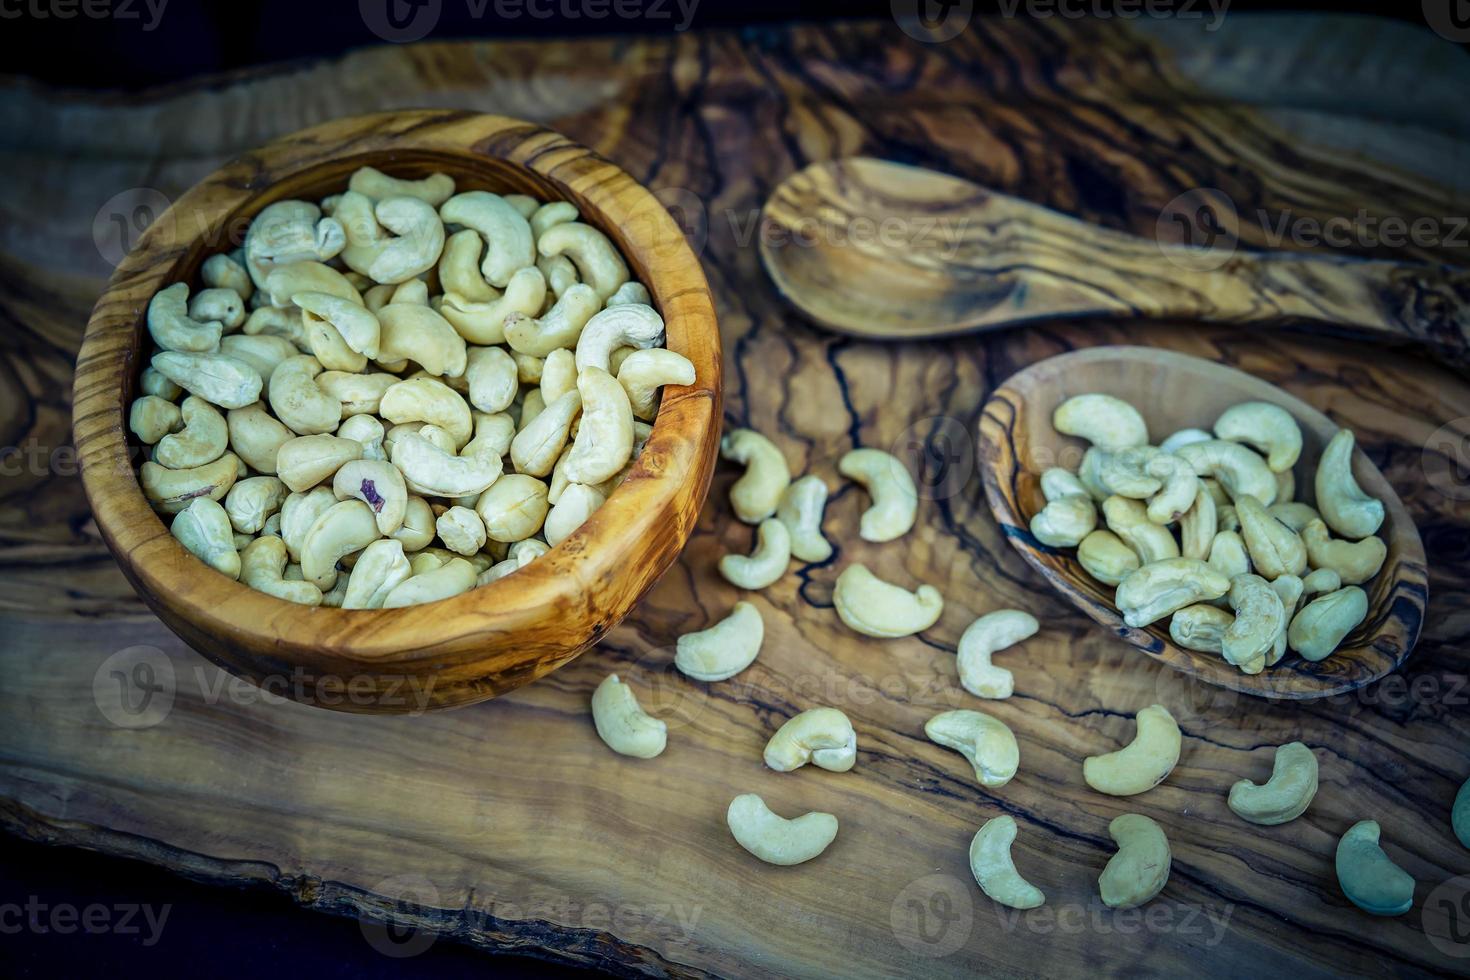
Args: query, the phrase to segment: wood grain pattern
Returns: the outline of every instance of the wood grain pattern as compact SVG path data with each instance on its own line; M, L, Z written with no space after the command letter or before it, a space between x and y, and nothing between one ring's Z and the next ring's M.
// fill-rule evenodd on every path
M814 161L866 154L941 170L1112 229L1151 236L1161 207L1190 187L1222 187L1241 208L1243 244L1265 242L1257 215L1462 215L1470 204L1450 182L1463 151L1464 59L1434 58L1436 38L1373 22L1232 15L1218 32L1044 19L981 20L947 44L922 45L885 23L553 44L509 42L398 46L104 103L46 89L5 87L0 134L30 134L0 155L0 444L27 448L0 480L0 794L6 826L30 837L127 853L209 879L279 888L307 907L378 918L393 910L460 941L640 974L751 976L1065 976L1077 971L1182 976L1205 970L1260 976L1420 975L1461 969L1437 944L1450 924L1434 890L1470 868L1447 823L1448 807L1470 768L1465 658L1470 636L1470 489L1455 466L1470 430L1470 384L1431 361L1313 332L1250 332L1189 322L1040 322L1025 329L882 346L812 328L766 281L750 230L770 191ZM232 156L328 117L420 105L452 105L543 122L616 162L681 213L715 294L726 368L724 421L769 432L796 471L819 473L834 491L825 527L840 550L829 565L799 568L755 597L769 634L759 661L731 683L693 686L669 672L674 637L722 618L741 595L715 574L717 558L752 541L721 504L735 473L721 465L687 548L626 621L576 662L487 704L419 717L367 717L241 697L148 612L100 542L66 446L72 358L107 271L91 222L115 194L146 186L173 198ZM1418 649L1401 670L1355 694L1303 703L1270 702L1193 681L1116 640L1055 593L1012 548L984 503L973 438L987 397L1015 371L1051 355L1105 343L1162 347L1242 368L1348 425L1419 525L1428 559L1430 603ZM1033 610L1043 631L999 660L1016 673L1018 695L988 709L1017 732L1022 771L997 794L979 792L961 759L923 739L922 723L937 710L976 706L957 685L953 646L973 616L1009 605ZM1163 927L1091 911L1111 817L1126 809L1154 817L1175 842ZM931 581L948 599L945 617L922 636L880 644L853 636L829 609L834 578L854 559L897 582ZM1155 700L1169 706L1186 734L1181 765L1161 787L1125 803L1084 791L1080 760L1131 738L1131 713ZM837 841L818 861L792 869L761 868L730 839L721 816L731 796L758 791L781 813L823 807L843 821ZM855 445L894 448L921 466L919 526L894 546L868 546L855 533L867 496L838 478L835 461ZM1413 912L1388 921L1356 914L1331 878L1337 836L1368 815L1382 823L1389 853L1420 882ZM964 849L983 819L1005 811L1021 825L1015 860L1068 921L1001 917L968 880ZM1224 805L1231 782L1267 775L1273 746L1296 738L1319 752L1322 790L1304 817L1280 828L1246 827ZM785 717L820 703L843 708L858 728L858 766L848 774L764 771L759 749ZM124 730L100 713L91 685L110 655L135 645L158 647L176 676L173 708L157 726ZM646 765L609 756L586 716L592 688L616 669L673 728L666 756ZM1365 245L1355 255L1466 265L1462 248Z
M720 434L720 347L707 282L678 229L656 199L616 167L551 131L506 118L440 110L370 115L327 123L278 140L231 163L192 188L156 220L120 264L91 316L78 360L74 384L76 444L93 517L124 573L153 610L192 646L227 669L258 682L299 673L305 683L289 687L314 703L367 712L411 710L397 694L407 685L423 687L436 707L474 703L527 683L574 658L620 622L678 555L705 499ZM151 509L132 470L141 448L125 426L144 355L144 312L154 292L177 281L192 282L204 257L227 248L254 215L276 200L321 198L344 190L351 172L367 164L407 179L448 172L461 190L483 189L573 201L584 218L612 236L666 319L667 345L695 365L695 384L670 387L640 460L606 505L548 554L518 574L436 604L369 611L308 607L267 596L241 583L203 570ZM359 695L342 701L320 695L343 678L353 678Z
M1328 697L1354 691L1401 666L1412 651L1422 627L1426 604L1427 576L1423 546L1414 523L1393 488L1361 452L1354 451L1354 472L1360 486L1384 503L1386 516L1379 534L1389 548L1383 568L1365 588L1369 598L1368 616L1331 657L1313 663L1293 654L1259 674L1247 675L1218 657L1183 648L1170 641L1167 619L1141 630L1127 626L1115 608L1115 590L1091 578L1076 559L1076 549L1050 548L1031 537L1030 520L1046 504L1040 489L1041 473L1053 466L1078 467L1086 442L1057 433L1050 422L1056 406L1074 395L1099 392L1121 397L1139 409L1158 437L1185 428L1210 428L1223 410L1242 401L1266 401L1290 411L1303 432L1303 454L1294 470L1301 500L1312 503L1312 477L1321 452L1338 428L1329 418L1285 392L1231 368L1161 349L1107 346L1063 354L1038 362L1008 379L990 396L979 423L982 474L987 500L1003 532L1031 566L1091 618L1142 652L1205 682L1261 697L1300 699Z
M920 339L978 330L1004 329L1043 320L1087 317L1180 318L1245 326L1313 325L1384 342L1417 345L1463 370L1470 369L1470 270L1437 265L1363 260L1355 256L1305 256L1237 251L1238 217L1233 204L1215 193L1185 193L1160 213L1157 239L1147 239L1099 227L942 173L873 159L854 158L812 165L781 183L764 207L761 257L776 286L803 314L823 325L869 339ZM1162 237L1185 234L1183 244Z

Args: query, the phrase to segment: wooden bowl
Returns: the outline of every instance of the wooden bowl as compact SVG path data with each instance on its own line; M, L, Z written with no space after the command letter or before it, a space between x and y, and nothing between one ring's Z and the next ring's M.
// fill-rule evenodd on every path
M721 349L711 296L699 263L663 206L630 176L589 150L539 126L501 117L435 110L388 113L335 121L291 135L233 161L187 192L151 225L114 273L87 326L74 384L74 428L84 484L99 529L127 577L153 611L186 642L225 669L301 701L360 712L402 712L482 701L536 679L570 660L618 624L678 556L704 502L716 457L721 420ZM368 611L305 607L272 598L212 571L183 548L146 502L134 471L141 450L124 425L145 361L145 308L156 290L178 281L194 282L202 259L240 244L249 219L270 203L287 198L315 199L345 189L350 173L365 164L410 179L441 170L454 176L459 187L569 200L616 243L667 322L667 346L690 359L697 375L693 386L666 388L651 437L630 476L586 524L541 558L512 576L445 601L402 609Z
M1054 465L1076 470L1087 443L1054 431L1051 420L1055 407L1073 395L1096 391L1123 398L1141 410L1156 440L1184 427L1210 429L1222 410L1240 401L1259 400L1277 404L1292 414L1301 428L1305 446L1296 468L1297 499L1312 502L1312 479L1320 453L1338 426L1320 412L1273 385L1229 367L1161 349L1116 346L1087 349L1056 356L1029 366L1006 381L985 405L980 425L985 490L991 510L1014 547L1057 589L1097 622L1146 654L1207 683L1258 696L1288 699L1318 698L1356 689L1397 668L1408 657L1419 635L1427 597L1426 559L1417 529L1392 487L1359 449L1354 452L1354 475L1365 491L1383 502L1387 515L1379 534L1387 545L1387 558L1377 577L1364 585L1371 604L1367 618L1336 653L1314 664L1290 652L1281 662L1257 675L1245 675L1218 656L1184 649L1170 641L1167 620L1141 630L1126 626L1114 605L1114 589L1096 581L1079 565L1074 549L1054 549L1036 542L1029 530L1030 520L1045 504L1039 485L1041 473Z

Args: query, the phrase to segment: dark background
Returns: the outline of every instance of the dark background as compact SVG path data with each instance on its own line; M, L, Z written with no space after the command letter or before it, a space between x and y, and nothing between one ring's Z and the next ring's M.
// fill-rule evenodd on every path
M564 972L564 968L532 960L486 954L443 938L414 958L385 957L366 942L358 921L302 911L286 896L268 888L228 889L195 883L145 864L78 850L26 843L0 833L0 905L34 900L47 906L132 903L171 907L160 942L146 946L147 928L134 935L9 931L0 917L0 977L110 976L115 977L310 975L321 977L525 977ZM382 41L367 28L356 0L245 0L217 4L170 0L152 31L146 0L0 0L0 74L28 77L51 85L137 91L200 75L244 70L271 63L324 57ZM499 20L492 0L440 0L438 25L425 39L540 37L670 31L679 16L676 0L664 0L670 20L522 16ZM691 29L758 28L785 21L891 16L891 0L855 0L821 3L810 0L699 0ZM1264 9L1378 14L1423 24L1419 1L1276 4L1231 0L1230 13ZM85 17L82 3L103 4L133 17ZM24 144L26 133L0 132L0 150ZM410 19L416 5L435 0L364 0L405 3L399 14ZM36 15L64 9L71 2L78 12L70 19ZM563 0L530 0L540 9L559 9ZM979 1L976 12L999 12L1002 4Z

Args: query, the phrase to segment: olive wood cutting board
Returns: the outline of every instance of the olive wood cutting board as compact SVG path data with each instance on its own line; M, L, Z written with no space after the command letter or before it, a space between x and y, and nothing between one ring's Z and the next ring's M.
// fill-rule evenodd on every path
M1060 18L978 21L947 43L923 44L888 23L562 43L461 43L382 48L124 99L0 82L0 417L6 474L0 490L0 814L11 833L145 859L209 881L280 888L311 909L408 923L468 943L634 974L856 976L1066 975L1072 972L1315 976L1458 971L1469 948L1453 936L1470 862L1447 825L1451 799L1470 771L1465 646L1470 636L1470 384L1428 359L1331 336L1177 322L1083 321L900 344L871 343L814 329L779 298L757 257L758 208L778 182L812 162L862 154L942 171L1107 228L1152 237L1167 203L1193 188L1217 188L1235 204L1243 246L1292 250L1311 243L1271 240L1281 218L1462 216L1466 73L1460 51L1405 23L1231 15L1215 33L1185 22L1083 23ZM331 116L428 103L523 116L562 130L646 181L684 222L715 289L727 360L726 420L771 434L796 472L818 473L833 490L826 527L838 553L754 595L767 635L758 663L727 683L695 685L670 672L673 639L721 618L740 595L714 573L717 557L752 541L723 503L734 472L722 466L687 552L620 629L568 667L496 701L449 713L373 718L298 706L230 681L169 634L134 597L92 527L68 449L70 371L87 313L120 246L147 214L233 154ZM1307 704L1273 703L1194 683L1117 641L1052 592L1010 546L983 502L973 437L985 397L1018 369L1059 351L1105 343L1157 345L1216 360L1278 384L1355 431L1417 520L1428 555L1430 607L1418 649L1399 673L1355 694ZM836 574L857 559L892 581L935 584L948 600L942 620L921 636L880 643L847 631L830 608ZM835 461L856 445L890 448L923 465L919 525L896 544L868 545L855 536L866 495L838 478ZM1162 786L1126 801L1087 791L1080 763L1131 739L1133 712L1156 701L1169 707L1184 731L1182 762ZM1153 816L1173 841L1173 871L1163 894L1142 912L1111 913L1095 898L1112 816L1131 811ZM758 791L780 812L832 811L842 828L826 854L798 868L767 868L737 847L723 825L729 799ZM1335 841L1354 821L1378 819L1389 854L1419 881L1411 913L1375 920L1350 907L1332 876ZM1274 829L1242 824L1224 805L1233 781L1267 777L1274 746L1298 738L1316 750L1322 789L1304 817ZM997 659L1017 674L1013 699L981 704L957 687L953 647L974 616L1009 605L1034 611L1042 632ZM821 703L843 708L858 731L859 763L851 773L766 771L760 748L785 717ZM1000 791L981 791L963 760L922 737L929 715L959 706L987 709L1016 731L1021 773ZM649 763L615 757L595 737L586 706L595 684L616 669L670 725L669 750ZM1049 898L1044 910L1015 914L991 904L970 880L965 851L981 822L1005 812L1018 820L1017 865ZM1346 251L1380 259L1470 264L1446 221L1443 239L1394 248L1360 241Z

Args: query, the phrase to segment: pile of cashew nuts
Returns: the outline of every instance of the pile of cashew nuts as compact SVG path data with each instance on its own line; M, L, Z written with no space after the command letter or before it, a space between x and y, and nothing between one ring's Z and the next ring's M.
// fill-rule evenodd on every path
M1208 507L1211 532L1203 540L1206 558L1216 535L1217 509L1204 481L1218 481L1252 530L1241 542L1242 579L1257 579L1274 598L1283 578L1306 571L1287 555L1291 543L1267 524L1266 506L1289 502L1294 493L1280 484L1301 445L1291 446L1291 429L1262 428L1255 407L1239 406L1224 415L1217 436L1261 462L1258 470L1228 447L1200 456L1201 475L1186 446L1216 442L1206 432L1175 439L1169 449L1116 455L1148 442L1141 420L1117 413L1136 429L1091 456L1092 466L1109 462L1104 510L1137 505L1139 520L1118 523L1132 531L1144 521L1172 540L1167 524ZM722 557L718 571L739 588L761 590L777 581L791 562L825 563L835 554L821 527L829 488L814 474L793 481L784 456L769 439L749 429L736 429L722 440L722 456L746 468L729 492L735 517L757 527L753 553ZM944 604L939 592L927 584L910 591L854 562L839 575L832 600L841 621L856 632L878 639L909 636L935 625ZM1157 703L1137 712L1134 740L1117 751L1084 759L1081 776L1090 789L1114 797L1136 796L1163 783L1179 763L1183 735L1169 711ZM797 865L823 854L839 833L837 816L816 810L789 819L772 811L758 794L743 793L729 803L725 821L736 843L757 858L773 865ZM1113 819L1107 830L1117 847L1098 878L1099 896L1109 908L1134 908L1153 900L1167 884L1172 861L1169 839L1157 821L1127 812ZM786 774L810 765L840 774L855 769L858 737L850 719L839 709L823 706L802 710L777 727L762 752L766 768ZM1007 785L1020 769L1019 742L1006 723L982 711L961 708L936 714L923 726L927 739L962 756L980 786L992 793ZM1226 806L1244 821L1267 828L1302 816L1318 792L1318 760L1306 744L1293 742L1277 748L1270 777L1260 785L1242 779L1229 788ZM693 681L718 682L732 678L756 661L765 635L759 609L750 602L738 601L727 617L709 628L678 637L674 666ZM982 615L965 630L957 645L957 679L968 693L979 699L1007 699L1015 692L1015 677L992 657L1036 635L1040 623L1024 610L1004 609ZM1414 882L1378 847L1378 824L1365 820L1346 832L1336 852L1339 883L1349 900L1374 914L1400 914L1411 905ZM879 450L857 449L840 459L838 471L865 486L873 502L860 521L860 537L873 542L895 541L914 526L918 499L913 481L899 460ZM667 725L644 711L631 688L613 673L595 689L591 711L598 735L615 753L645 759L659 756L667 746ZM1018 824L1003 814L983 823L968 848L970 871L984 894L1000 904L1026 910L1045 904L1045 894L1019 873L1010 854ZM1318 499L1336 529L1351 525L1365 541L1378 526L1366 497L1347 493L1344 472L1352 435L1340 433L1319 471ZM1096 507L1085 478L1055 469L1043 478L1051 512L1040 522L1043 534L1055 535L1069 509L1094 517L1077 521L1073 545L1092 534ZM1326 616L1313 615L1294 638L1283 616L1275 630L1299 652L1328 654L1359 619L1324 632ZM1151 539L1147 532L1129 537L1114 529L1116 554L1128 552L1117 584L1156 562L1140 562L1135 542ZM1058 428L1078 429L1072 411L1107 421L1113 402L1088 396L1061 415ZM1305 578L1349 575L1359 584L1375 573L1336 557ZM1468 782L1453 807L1455 832L1470 847L1470 787ZM1280 431L1283 437L1259 444L1267 460L1228 438L1248 432L1253 439ZM1125 477L1135 463L1157 482L1127 484ZM1227 595L1233 583L1203 560L1204 573L1226 579L1212 598ZM1159 596L1146 596L1127 606L1167 608ZM1288 593L1292 608L1307 590L1300 581ZM1335 583L1312 590L1329 598L1343 591ZM1242 596L1233 621L1253 615ZM1110 441L1105 430L1093 428L1095 447ZM1156 462L1182 446L1175 459ZM1175 607L1187 611L1200 599Z
M664 323L612 242L567 202L457 189L448 174L403 181L366 166L352 175L347 190L319 203L290 199L269 205L251 222L241 249L205 260L197 292L178 282L155 294L147 310L147 328L156 347L129 415L129 429L149 449L139 473L143 492L183 545L212 568L267 594L292 602L355 609L394 608L445 599L512 574L547 552L583 524L625 478L650 434L663 386L694 383L693 365L663 346Z
M1277 405L1260 401L1235 404L1217 418L1212 432L1184 428L1153 446L1144 417L1128 402L1102 393L1067 398L1053 413L1054 428L1090 442L1076 474L1060 467L1045 471L1040 482L1046 504L1030 522L1032 537L1050 548L1076 548L1079 564L1097 581L1116 588L1115 605L1129 627L1141 628L1169 617L1169 636L1181 647L1219 655L1242 672L1253 675L1279 663L1289 650L1312 662L1329 657L1368 614L1368 597L1363 588L1382 568L1388 549L1377 533L1385 517L1383 504L1362 491L1352 475L1353 432L1341 428L1324 449L1314 475L1315 507L1297 500L1293 468L1302 453L1302 434L1293 416Z

